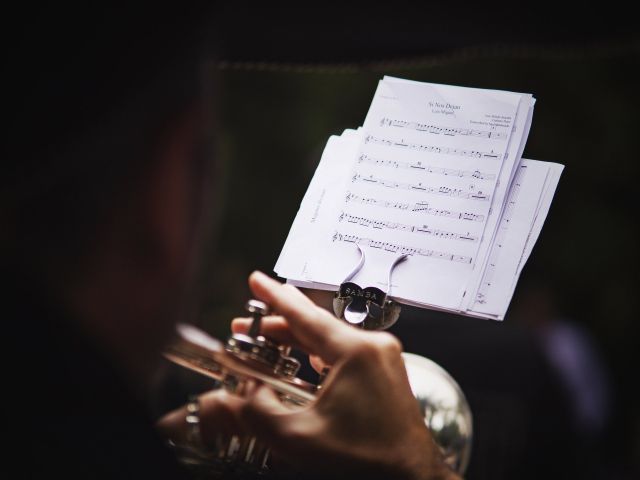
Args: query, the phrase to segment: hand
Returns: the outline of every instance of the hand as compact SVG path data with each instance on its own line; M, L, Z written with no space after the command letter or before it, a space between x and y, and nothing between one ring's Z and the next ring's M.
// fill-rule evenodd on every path
M225 442L234 435L240 435L244 433L240 417L240 413L246 402L243 398L229 393L223 389L217 389L198 396L200 411L200 424L201 440L207 450L213 450L219 441ZM156 426L162 435L179 445L185 445L190 443L186 420L188 414L186 405L165 415L157 422Z
M431 479L458 478L446 465L425 424L409 385L398 339L385 332L372 332L356 329L338 320L327 311L317 306L294 287L281 284L256 271L248 280L255 296L268 304L278 316L265 317L261 333L283 343L291 345L319 358L325 364L333 365L315 402L308 407L292 410L281 403L275 394L266 387L259 387L236 412L239 421L245 431L256 436L272 447L272 452L294 466L318 474L359 478ZM232 325L234 332L247 332L250 321L246 319L235 319Z

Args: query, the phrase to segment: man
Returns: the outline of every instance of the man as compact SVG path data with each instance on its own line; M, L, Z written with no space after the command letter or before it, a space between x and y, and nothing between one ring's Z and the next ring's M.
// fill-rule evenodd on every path
M193 281L208 228L216 166L209 161L206 137L212 129L208 98L200 83L203 74L202 33L207 31L207 11L106 11L69 17L57 11L37 12L22 18L7 71L15 82L10 91L15 102L3 152L8 164L3 175L0 219L6 353L15 377L4 391L12 405L6 435L16 451L11 463L28 477L44 475L65 478L181 478L186 476L165 445L166 438L179 439L185 435L184 409L169 414L155 427L145 405L149 382L178 321L187 320L195 303ZM342 324L295 289L255 272L248 281L255 296L269 304L277 315L265 319L264 333L318 357L317 362L334 366L316 403L294 412L282 406L273 393L260 385L245 400L217 391L201 396L202 437L206 443L219 431L254 434L295 469L326 477L421 479L457 478L445 465L422 420L403 369L399 343L389 334L358 331ZM234 331L247 330L247 320L235 320Z

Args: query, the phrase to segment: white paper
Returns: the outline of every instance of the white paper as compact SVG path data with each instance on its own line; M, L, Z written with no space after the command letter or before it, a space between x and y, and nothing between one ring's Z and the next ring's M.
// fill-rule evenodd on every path
M351 281L364 286L375 286L387 291L388 270L399 255L406 254L409 258L394 269L389 295L404 303L499 320L504 317L520 272L543 224L561 170L546 163L531 161L519 162L530 127L534 101L532 95L419 83L386 77L379 85L362 129L345 131L341 137L331 136L274 270L295 285L324 289L336 289L357 264L360 257L358 246L365 252L366 263Z
M511 186L505 207L499 223L498 230L494 238L487 264L482 276L482 280L471 304L470 310L475 312L495 316L498 320L503 318L511 298L513 284L518 272L518 267L534 223L549 171L549 165L543 162L538 162L530 160L522 160Z
M365 249L368 261L353 281L386 289L388 269L399 254L410 253L410 258L395 269L393 277L393 294L404 299L454 308L459 306L485 230L492 198L509 144L516 114L521 98L519 94L438 85L382 81L379 86L364 124L362 141L356 162L344 191L345 204L337 217L333 234L318 246L321 252L311 278L321 283L340 283L360 256L354 241ZM390 210L387 205L398 205Z

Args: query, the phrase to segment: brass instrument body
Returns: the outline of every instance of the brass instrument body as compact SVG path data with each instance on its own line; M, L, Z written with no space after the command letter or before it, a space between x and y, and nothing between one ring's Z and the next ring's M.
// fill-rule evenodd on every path
M221 382L229 392L241 394L248 380L254 380L270 387L275 391L287 397L293 403L305 404L315 399L315 393L317 386L293 376L283 374L280 366L271 366L248 355L240 355L231 348L225 348L224 344L192 326L186 325L178 325L179 339L165 351L165 357L176 364ZM236 333L230 340L245 337Z
M218 381L225 390L240 396L245 396L250 383L259 383L268 386L278 393L282 402L292 407L299 407L314 400L317 386L295 377L297 360L288 357L288 350L261 336L255 338L240 334L232 335L225 344L190 325L178 325L178 340L165 351L164 356L173 363ZM233 436L226 438L218 435L215 448L211 449L187 444L172 444L180 461L196 473L198 478L245 478L253 475L262 477L268 473L269 448L254 437Z
M276 392L284 403L293 407L306 405L315 400L318 386L295 377L297 372L288 356L288 348L282 347L259 335L255 337L235 333L224 344L192 326L181 324L178 328L179 338L165 353L166 358L183 367L219 381L225 390L238 395L244 395L249 382L257 382L268 386ZM461 474L465 471L469 459L472 437L472 418L468 404L459 386L447 372L432 361L418 355L402 353L412 391L419 404L426 423L450 467ZM180 447L184 462L205 472L209 478L231 473L244 472L251 469L255 472L267 472L269 452L267 446L259 444L255 438L244 438L232 437L207 454Z

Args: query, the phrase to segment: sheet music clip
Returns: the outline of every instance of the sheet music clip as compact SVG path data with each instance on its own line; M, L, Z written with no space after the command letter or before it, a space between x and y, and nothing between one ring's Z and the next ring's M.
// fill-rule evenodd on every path
M333 300L333 307L335 315L353 325L369 330L383 330L388 328L398 320L401 310L401 306L389 297L391 286L391 276L395 267L407 258L406 254L398 257L391 266L389 272L386 292L376 287L369 287L363 288L350 280L361 270L365 262L365 254L360 245L356 244L361 255L359 263L341 284Z

